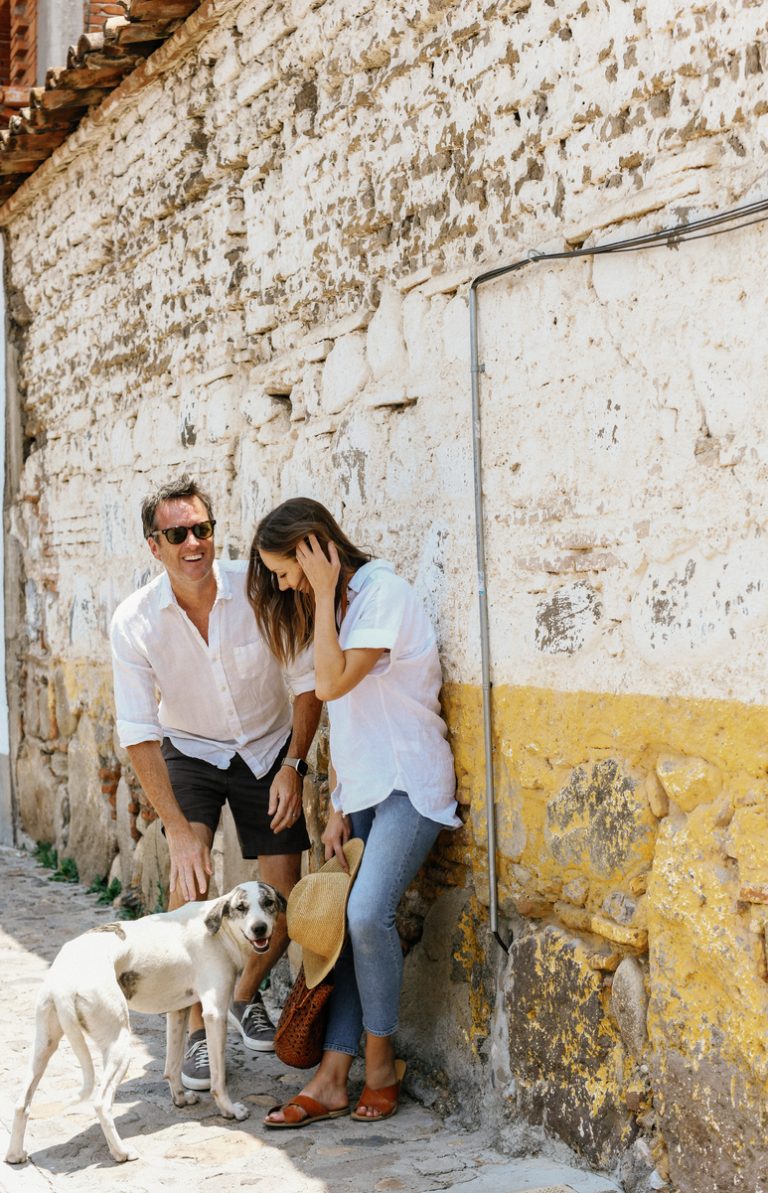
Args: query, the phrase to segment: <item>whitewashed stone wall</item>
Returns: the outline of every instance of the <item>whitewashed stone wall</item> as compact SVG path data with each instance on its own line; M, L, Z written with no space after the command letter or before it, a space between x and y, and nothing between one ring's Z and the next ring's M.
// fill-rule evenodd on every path
M284 497L304 492L330 504L351 536L413 577L437 624L447 680L475 688L479 674L474 562L467 281L488 264L517 259L533 247L564 247L668 225L768 193L763 175L768 121L768 0L702 6L626 0L366 3L208 0L208 21L191 21L159 52L144 88L111 97L108 116L88 120L0 213L7 239L6 275L17 402L11 416L9 669L15 709L13 745L22 828L75 854L87 879L106 873L118 852L124 879L143 872L145 903L162 875L159 840L114 737L106 627L115 604L151 574L137 510L147 488L185 468L213 492L223 553L243 557L258 518ZM494 682L557 689L763 700L768 577L763 546L766 466L765 229L757 227L677 249L529 269L480 292L481 380ZM445 855L444 880L461 884L470 854L462 836Z

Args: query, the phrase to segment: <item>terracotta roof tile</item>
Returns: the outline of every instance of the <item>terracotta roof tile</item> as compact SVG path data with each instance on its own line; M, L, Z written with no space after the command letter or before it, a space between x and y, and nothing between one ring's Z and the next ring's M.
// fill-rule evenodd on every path
M70 134L89 111L96 106L133 70L180 26L201 5L201 0L131 0L123 5L127 15L106 18L101 32L83 33L76 46L70 46L66 66L48 69L44 86L23 90L17 87L0 88L0 121L4 112L8 127L0 132L0 205L4 202Z

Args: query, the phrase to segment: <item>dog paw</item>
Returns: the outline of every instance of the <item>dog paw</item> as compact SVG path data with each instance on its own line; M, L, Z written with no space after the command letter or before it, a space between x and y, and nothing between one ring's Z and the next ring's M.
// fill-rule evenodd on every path
M133 1149L129 1147L126 1147L121 1150L111 1150L112 1155L116 1162L121 1163L139 1160L139 1154Z
M250 1113L250 1111L248 1107L241 1103L233 1103L232 1110L233 1108L233 1117L238 1121L242 1121L248 1117Z
M15 1165L26 1163L28 1158L27 1154L24 1150L16 1151L9 1150L5 1158L6 1163Z
M173 1094L173 1102L176 1107L181 1108L199 1103L199 1098L198 1094L190 1091L183 1090Z

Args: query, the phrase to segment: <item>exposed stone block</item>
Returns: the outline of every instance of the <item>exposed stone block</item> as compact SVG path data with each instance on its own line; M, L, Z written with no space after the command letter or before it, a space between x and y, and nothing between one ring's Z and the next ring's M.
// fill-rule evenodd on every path
M421 938L406 957L399 1034L403 1042L427 1056L432 1073L443 1072L442 1083L466 1090L476 1089L476 1075L467 1059L445 1034L442 1026L443 1016L436 1002L423 1000L424 989L440 989L443 1002L451 1006L451 1019L465 1038L471 1039L478 1029L487 1031L488 1001L491 996L492 980L485 951L476 935L478 925L468 920L467 891L455 890L442 894L430 909L424 921ZM473 946L477 954L474 989L470 989L463 979L461 967L456 964L455 954Z
M517 1082L517 1105L566 1140L592 1163L607 1167L632 1137L632 1121L624 1104L619 1060L622 1046L615 1028L603 1009L602 974L590 967L588 955L582 943L551 926L517 939L511 947L505 985L505 995L509 1028L509 1055L511 1071ZM583 1114L585 1106L594 1104L589 1077L600 1072L600 1113Z
M43 754L33 740L25 740L22 744L16 763L16 788L18 796L19 815L22 827L32 840L50 843L55 842L54 817L54 793L58 790L58 786Z
M690 812L699 805L711 803L719 794L722 788L722 776L718 769L704 759L675 754L666 754L659 757L656 766L656 774L669 799L675 802L682 811Z
M68 788L70 811L67 855L76 858L81 880L87 884L98 878L104 878L109 871L117 849L117 841L111 808L101 789L97 759L100 754L94 724L90 716L84 715L80 719L77 731L69 745L69 773Z
M382 378L391 377L403 385L406 372L406 351L402 333L402 300L399 293L393 286L388 285L384 288L378 307L369 324L367 334L367 358L374 380L380 382Z
M142 906L150 913L163 907L168 884L170 864L166 841L161 831L161 824L158 819L145 827L133 851L131 886L139 892Z
M577 908L563 902L556 902L554 910L558 917L566 927L594 933L614 943L634 948L639 952L644 952L648 945L648 929L619 924L598 913L592 912L585 908Z
M669 797L664 787L658 779L657 774L649 774L645 782L644 788L647 796L649 805L654 815L660 820L669 813Z
M545 834L547 843L555 858L563 865L579 865L603 877L634 872L646 868L652 859L656 828L656 822L636 780L623 772L618 760L606 759L593 765L575 768L569 781L547 805Z
M636 960L626 956L615 971L611 991L611 1007L618 1024L622 1039L629 1052L638 1057L642 1056L647 1040L647 1029L646 1022L648 1001L643 970Z
M277 326L278 320L277 308L273 305L257 304L249 304L246 310L245 330L248 335L260 335L272 330Z
M365 386L369 377L369 370L365 353L365 338L361 333L357 332L338 339L326 361L323 372L321 391L321 405L324 412L329 415L339 414Z

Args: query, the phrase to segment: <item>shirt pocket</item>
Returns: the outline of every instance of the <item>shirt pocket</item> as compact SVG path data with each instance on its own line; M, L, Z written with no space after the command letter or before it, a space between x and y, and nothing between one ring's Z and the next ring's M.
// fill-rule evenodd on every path
M258 642L253 642L233 647L233 655L236 672L241 679L254 681L258 679L263 667L263 648Z

